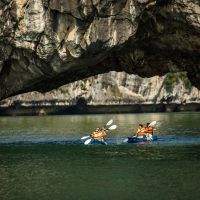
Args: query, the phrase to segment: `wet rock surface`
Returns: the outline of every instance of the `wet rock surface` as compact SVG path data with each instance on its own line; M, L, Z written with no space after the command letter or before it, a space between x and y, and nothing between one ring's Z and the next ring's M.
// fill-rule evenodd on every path
M32 92L8 98L1 102L1 106L6 107L11 107L14 105L30 107L35 106L37 107L42 106L70 106L102 105L124 105L147 104L155 105L156 104L188 104L195 103L200 104L200 90L192 86L186 74L187 73L171 73L161 77L157 76L150 78L142 78L136 75L130 75L124 72L115 72L113 71L108 73L94 76L89 78L78 81L68 84L46 93Z
M124 71L146 77L157 75L163 75L170 71L187 71L189 78L193 85L200 88L200 58L199 54L200 46L200 4L198 0L126 0L116 1L110 0L106 1L94 0L71 0L67 1L59 0L0 0L0 99L8 97L16 94L35 90L43 92L74 81L79 80L95 75L111 71Z

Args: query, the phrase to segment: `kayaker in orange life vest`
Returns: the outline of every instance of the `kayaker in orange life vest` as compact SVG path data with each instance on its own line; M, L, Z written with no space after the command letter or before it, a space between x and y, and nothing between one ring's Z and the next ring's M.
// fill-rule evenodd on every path
M108 130L104 128L100 128L102 129L98 128L90 135L93 139L101 141L104 141L105 137L107 136Z
M132 137L146 137L146 131L143 125L144 124L139 124L138 129L137 127L137 131L136 134Z
M146 136L148 137L153 135L153 131L154 131L153 127L149 126L150 124L151 123L147 123L145 128Z

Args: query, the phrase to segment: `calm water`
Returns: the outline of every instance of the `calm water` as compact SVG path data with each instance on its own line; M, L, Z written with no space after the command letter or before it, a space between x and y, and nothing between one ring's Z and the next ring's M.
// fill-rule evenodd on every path
M200 199L200 113L167 113L159 114L154 114L86 115L31 117L0 117L0 200L20 199L71 199L95 200L102 199L148 200L154 199L169 200ZM146 144L124 144L123 141L127 136L131 135L139 123L144 123L153 121L158 120L159 139L155 142ZM80 137L87 135L98 126L103 126L111 117L118 126L118 129L110 133L107 142L110 144L106 146L84 146L81 142Z

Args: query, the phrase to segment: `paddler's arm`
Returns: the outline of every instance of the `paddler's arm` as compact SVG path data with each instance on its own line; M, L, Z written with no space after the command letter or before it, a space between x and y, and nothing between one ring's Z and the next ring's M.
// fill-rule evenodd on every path
M133 137L137 137L139 132L140 132L137 128L137 131L135 135L133 135Z

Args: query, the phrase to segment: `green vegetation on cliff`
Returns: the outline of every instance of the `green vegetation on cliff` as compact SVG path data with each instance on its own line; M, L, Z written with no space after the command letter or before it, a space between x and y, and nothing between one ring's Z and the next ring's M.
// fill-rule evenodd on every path
M191 83L189 79L188 80L187 72L177 72L175 73L168 73L166 76L166 80L165 78L164 85L167 87L173 87L173 85L177 83L177 82L182 80L186 87L190 87L191 85Z

